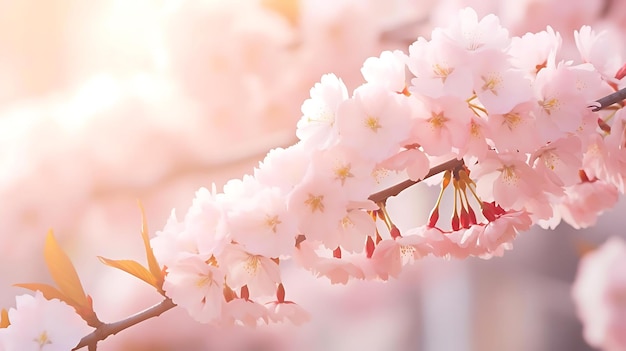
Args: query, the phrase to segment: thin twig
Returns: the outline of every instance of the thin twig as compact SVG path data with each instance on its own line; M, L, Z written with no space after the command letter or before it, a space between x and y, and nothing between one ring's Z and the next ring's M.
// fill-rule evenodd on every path
M463 165L463 160L453 159L431 168L427 175L423 179L415 181L409 179L395 185L373 194L369 196L369 200L370 200L376 203L387 201L386 200L390 197L397 195L406 189L424 180L444 171L458 167Z
M167 298L159 303L145 310L126 318L127 319L112 323L106 323L97 328L90 334L82 338L78 345L73 350L77 350L86 346L90 347L89 349L95 348L96 343L105 339L109 336L116 334L121 331L150 318L158 316L176 306L171 299Z
M613 104L618 103L626 99L626 88L617 91L602 98L595 101L596 103L589 106L588 107L593 109L590 111L596 112L609 106Z

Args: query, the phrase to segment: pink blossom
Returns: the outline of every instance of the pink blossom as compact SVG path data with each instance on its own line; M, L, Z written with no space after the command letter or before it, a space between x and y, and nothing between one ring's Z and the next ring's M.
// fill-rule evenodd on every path
M348 199L346 199L346 195L342 190L340 183L330 179L317 179L310 173L293 191L290 195L288 201L288 208L291 214L297 218L299 232L311 240L318 240L324 242L327 240L333 241L338 225L347 212Z
M311 98L304 101L301 108L303 115L298 122L297 127L296 134L300 140L317 148L325 149L332 146L337 142L338 136L338 132L335 122L337 110L341 102L348 99L348 94L347 89L342 80L338 78L333 74L327 74L321 77L321 81L311 88L310 94Z
M479 20L477 14L474 9L467 7L459 11L457 20L452 23L450 27L444 29L443 34L455 45L465 50L470 53L478 53L490 50L501 51L507 48L510 42L508 30L501 26L499 18L492 14L487 15Z
M301 325L309 321L311 317L309 313L304 309L300 306L290 301L286 301L281 303L270 303L271 314L270 316L271 320L275 322L288 321L294 325Z
M256 302L242 298L234 298L223 305L221 318L219 322L220 325L234 325L241 324L247 327L256 327L259 322L264 322L267 324L270 316L268 309L264 306Z
M608 154L608 158L603 165L606 172L606 176L605 179L616 185L621 192L624 192L624 185L626 170L626 113L623 109L619 109L613 117L610 134L606 136L604 145Z
M483 249L488 253L497 252L499 248L506 244L510 244L519 232L527 231L533 224L529 213L524 211L509 211L498 217L497 219L486 224L483 231L479 237L477 243L479 247Z
M93 330L76 312L74 308L57 299L48 300L44 298L42 293L38 291L33 295L22 295L16 296L16 307L9 309L8 314L10 325L5 329L0 329L0 349L7 351L66 351L75 347L81 339Z
M361 69L361 72L365 80L369 83L380 85L392 92L400 93L404 91L406 84L405 73L407 56L402 52L398 50L392 51L383 51L379 57L371 57L365 60Z
M156 232L156 235L150 240L150 244L159 263L165 266L172 266L176 264L177 260L185 256L198 254L197 238L188 231L186 231L184 222L179 222L176 217L175 210L172 210L171 214L166 224L162 230Z
M485 132L486 137L493 141L495 148L500 152L510 151L531 152L543 144L536 132L536 124L534 116L531 112L534 108L534 104L531 101L514 106L511 110L501 114L489 114L487 117L487 129Z
M322 257L315 251L319 248L314 244L306 240L301 243L296 251L294 258L299 265L311 271L317 276L323 276L328 278L332 284L347 284L350 279L365 279L364 273L360 267L342 257L341 258L333 257Z
M548 144L535 152L531 157L529 162L533 164L533 168L547 180L560 187L573 185L580 181L578 171L582 166L582 157L581 142L579 138L575 136L570 136Z
M412 131L412 136L417 143L422 146L425 152L432 156L437 156L444 155L464 147L471 131L471 124L472 112L465 101L452 97L443 97L438 99L423 99L423 103L418 105Z
M512 67L508 59L508 55L502 52L489 52L481 54L473 68L474 80L474 84L473 89L481 103L485 107L489 113L505 113L509 111L518 104L528 101L532 98L531 80L527 79L522 71Z
M383 162L381 166L387 168L385 169L400 171L405 170L410 180L416 181L423 179L428 173L430 169L430 161L423 151L414 147L408 147Z
M605 211L614 207L618 200L619 196L618 190L614 185L601 180L594 181L585 181L565 188L565 194L557 206L558 211L561 215L563 220L576 229L585 228L595 225L598 217Z
M167 296L171 298L174 303L183 308L188 312L190 316L199 322L204 323L215 321L220 318L222 311L222 305L224 301L223 291L224 285L224 270L211 261L207 262L198 256L190 256L180 260L174 265L167 268L167 274L164 281L163 288Z
M310 173L311 172L322 178L330 179L341 186L342 190L349 201L363 201L367 199L376 183L372 171L375 167L375 162L368 158L363 156L359 150L355 150L344 146L340 144L327 150L315 152L312 156Z
M333 245L336 247L340 247L349 252L362 252L365 245L366 236L375 236L376 229L376 225L373 219L366 211L355 209L349 211L339 223L339 227L336 233L337 239L337 245ZM327 240L325 244L329 244Z
M163 230L157 232L156 236L151 240L156 256L163 265L170 266L177 265L176 260L192 255L200 255L204 260L208 259L213 255L219 254L228 240L224 219L223 209L214 196L208 189L202 188L197 191L192 204L187 213L183 222L177 221L174 211Z
M488 201L494 200L505 209L515 209L520 210L525 209L538 215L534 210L538 209L533 207L540 205L540 202L547 202L544 195L545 185L540 176L529 165L524 162L523 156L516 153L491 153L490 157L487 158L476 165L471 165L472 176L478 179L476 183L476 190L483 200ZM541 201L537 199L545 199Z
M244 177L244 182L229 182L224 188L223 200L228 201L226 217L227 226L232 239L244 247L248 252L269 257L279 257L283 255L289 256L293 250L295 237L297 233L297 226L296 219L287 212L286 198L277 187L262 187L253 177Z
M446 44L441 35L437 36L437 32L433 32L433 40L429 41L421 37L409 47L409 57L406 65L414 76L409 87L410 93L436 98L452 95L464 99L469 98L472 93L473 78L469 58L458 49Z
M485 158L488 152L492 147L487 140L486 136L489 132L487 122L484 118L476 116L472 116L471 120L470 120L468 140L467 139L466 144L459 149L459 155L465 155L464 158L474 157L478 160Z
M590 111L586 108L591 98L586 95L593 95L590 91L598 91L602 85L598 74L594 72L589 64L574 66L562 62L555 66L550 64L539 72L534 83L534 88L537 104L535 110L537 125L545 142L553 141L577 130L583 121L583 115Z
M263 186L274 186L279 188L282 192L287 193L293 190L293 188L301 182L305 175L310 165L308 158L310 154L311 150L307 148L302 143L298 143L286 148L278 148L270 150L260 164L254 171L254 176Z
M185 230L195 236L198 244L198 254L208 257L212 255L218 255L230 239L225 226L223 206L217 199L215 195L206 188L200 188L197 192L192 204L187 213L184 220L185 224Z
M624 63L623 53L624 47L619 39L618 33L605 30L597 34L590 26L584 25L579 30L574 33L576 46L580 52L583 62L591 63L594 67L602 76L605 80L616 83L615 76L619 69Z
M416 260L426 256L430 253L425 237L417 235L408 235L392 239L384 239L378 243L371 258L374 265L374 268L381 279L386 280L390 277L397 278L404 265L411 264Z
M527 33L520 37L513 37L508 53L510 56L510 60L514 67L521 69L527 77L534 78L541 69L545 67L550 56L555 57L560 50L562 45L562 39L560 34L554 31L553 27L548 26L544 31L533 33Z
M377 85L371 84L365 84L355 90L353 98L342 103L339 107L337 118L337 124L340 135L340 142L358 152L365 158L377 162L386 159L398 150L401 144L409 135L409 125L411 111L404 95L390 92Z
M220 265L226 273L226 282L229 287L233 289L239 289L244 286L248 287L251 298L263 297L272 295L280 281L280 270L277 262L267 257L260 255L252 254L246 251L239 245L232 244L226 247L222 255L218 258Z
M572 288L572 295L577 309L577 313L583 324L583 334L585 339L590 345L608 351L618 351L626 349L626 253L626 245L621 238L612 237L596 250L587 254L581 259L576 279Z

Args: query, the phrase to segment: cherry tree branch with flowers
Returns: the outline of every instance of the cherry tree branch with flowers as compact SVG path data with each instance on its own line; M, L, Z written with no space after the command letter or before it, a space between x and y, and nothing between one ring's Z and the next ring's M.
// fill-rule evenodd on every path
M165 227L150 239L144 222L142 234L147 257L147 267L130 260L101 259L105 264L126 271L155 288L166 299L151 308L116 323L100 322L69 260L50 234L45 249L47 263L57 287L35 283L19 285L38 292L35 297L18 297L17 307L2 314L0 345L11 351L34 341L41 347L51 344L94 350L100 340L179 305L200 323L253 326L278 322L304 323L310 316L298 305L289 299L281 278L281 264L290 259L318 276L343 285L354 279L383 280L399 276L404 266L428 255L445 258L496 257L511 249L514 237L536 224L552 228L562 220L578 228L593 225L598 215L615 204L618 192L624 193L626 114L621 107L623 69L591 54L604 36L585 26L574 34L581 59L563 58L561 35L552 29L513 38L493 14L479 19L475 11L466 7L449 27L434 29L430 40L420 37L409 48L408 53L386 51L365 61L361 71L366 82L350 94L341 79L332 74L324 75L303 104L296 132L298 144L270 151L252 174L228 182L221 191L199 188L190 208L181 220L173 212ZM413 185L442 172L443 176L435 181L441 190L426 224L413 228L397 228L386 208L386 200ZM63 333L55 326L27 323L27 309L57 313L75 333ZM606 201L585 209L584 216L574 210L589 191L606 194ZM381 184L393 177L409 179L383 190ZM453 208L441 210L448 189L452 194ZM440 213L451 212L449 221L443 220Z

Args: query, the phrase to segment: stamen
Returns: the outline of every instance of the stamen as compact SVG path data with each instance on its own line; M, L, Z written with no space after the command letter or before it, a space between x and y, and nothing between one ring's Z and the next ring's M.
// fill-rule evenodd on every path
M440 192L434 208L430 213L428 227L435 227L437 222L439 218L439 207L445 190L449 184L451 179L451 170L446 170L444 174Z

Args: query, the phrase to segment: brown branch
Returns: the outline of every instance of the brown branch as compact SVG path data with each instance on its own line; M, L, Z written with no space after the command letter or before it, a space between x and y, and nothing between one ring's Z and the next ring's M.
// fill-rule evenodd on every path
M72 351L80 349L88 345L89 350L95 350L97 342L101 341L107 338L108 336L116 334L121 331L150 318L158 316L176 306L171 299L168 298L155 305L147 309L118 322L102 324L91 333L81 339L79 343Z
M390 197L397 195L406 189L424 180L444 171L453 169L462 165L463 165L463 160L453 159L431 168L427 175L423 179L415 181L409 179L371 195L370 195L368 199L376 203L384 202Z

